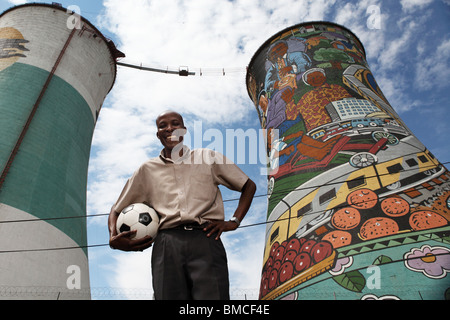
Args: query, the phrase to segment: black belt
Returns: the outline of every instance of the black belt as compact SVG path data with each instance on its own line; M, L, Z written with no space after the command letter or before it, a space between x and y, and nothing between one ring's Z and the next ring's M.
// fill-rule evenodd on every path
M184 230L188 231L197 230L203 230L208 224L209 223L205 223L201 225L197 223L188 223L190 224L186 224L180 225L169 229Z

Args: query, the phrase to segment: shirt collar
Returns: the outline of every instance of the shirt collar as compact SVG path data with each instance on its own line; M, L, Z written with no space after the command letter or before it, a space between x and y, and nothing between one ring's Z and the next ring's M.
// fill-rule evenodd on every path
M165 163L170 163L179 164L181 163L190 156L191 151L190 148L185 145L183 145L183 155L180 157L174 158L166 158L164 155L164 149L162 149L159 156L161 160Z

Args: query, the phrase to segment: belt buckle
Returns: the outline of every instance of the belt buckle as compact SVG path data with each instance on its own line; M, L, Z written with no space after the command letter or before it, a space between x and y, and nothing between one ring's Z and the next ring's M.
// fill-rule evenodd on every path
M188 231L192 231L193 230L193 226L191 225L185 225L183 226L184 230Z

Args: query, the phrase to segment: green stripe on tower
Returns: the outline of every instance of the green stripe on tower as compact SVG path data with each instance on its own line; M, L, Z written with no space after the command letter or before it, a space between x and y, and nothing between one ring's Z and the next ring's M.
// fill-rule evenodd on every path
M86 245L86 222L85 218L87 173L91 141L95 123L89 106L80 94L68 83L55 75L50 83L4 183L0 196L0 202L4 203L22 210L42 219L48 218L81 217L74 219L58 219L47 221L66 234L82 247ZM39 68L20 63L15 64L0 72L0 86L8 89L0 91L0 114L10 115L0 118L0 131L2 137L0 152L0 161L4 165L24 124L22 123L30 111L43 83L48 76L48 72Z

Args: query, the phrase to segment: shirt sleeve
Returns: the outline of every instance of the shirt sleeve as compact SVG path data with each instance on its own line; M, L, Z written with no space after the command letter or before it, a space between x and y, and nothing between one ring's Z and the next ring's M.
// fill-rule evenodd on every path
M212 166L212 173L214 181L219 185L223 185L228 188L235 191L241 191L243 187L249 178L239 167L228 158L220 153L218 152L212 151L215 160Z
M147 199L146 194L144 191L145 189L143 183L144 180L142 167L140 167L127 181L121 193L114 206L114 210L119 213L125 208L130 205L134 203L144 203Z

